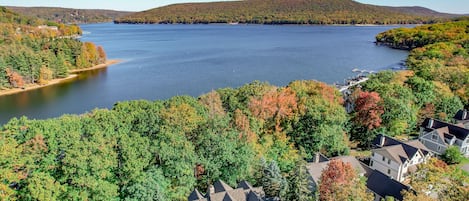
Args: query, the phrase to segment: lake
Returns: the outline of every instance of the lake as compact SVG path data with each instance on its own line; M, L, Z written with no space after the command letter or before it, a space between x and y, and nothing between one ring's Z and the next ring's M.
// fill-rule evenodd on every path
M0 123L5 123L11 118L25 115L32 119L56 117L66 114L80 114L98 108L111 108L115 102L138 99L165 99L178 95L198 96L214 89L226 87L237 87L255 80L266 81L275 85L283 86L294 80L306 80L313 79L332 84L357 74L351 71L356 68L376 71L396 67L407 57L408 52L374 45L374 35L396 26L304 26L288 25L282 26L260 25L227 25L223 24L205 25L133 25L105 23L82 25L84 34L81 40L93 42L104 47L109 59L120 59L124 61L105 69L86 72L73 81L36 90L0 97Z

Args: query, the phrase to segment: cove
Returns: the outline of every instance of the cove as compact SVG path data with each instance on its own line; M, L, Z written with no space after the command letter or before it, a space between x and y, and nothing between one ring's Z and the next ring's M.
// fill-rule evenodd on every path
M14 117L26 116L32 119L41 119L60 116L64 114L79 114L98 108L110 108L118 101L141 99L155 100L168 98L178 95L198 96L214 89L229 87L237 87L255 80L266 81L274 85L283 86L294 80L306 80L313 79L333 84L357 74L351 71L356 68L377 71L397 67L407 56L409 52L374 45L374 35L397 26L309 26L231 25L220 24L202 25L135 25L106 23L82 25L84 34L81 40L93 42L104 47L109 59L119 59L124 61L105 69L81 73L77 78L68 82L22 93L0 97L0 123L4 123Z

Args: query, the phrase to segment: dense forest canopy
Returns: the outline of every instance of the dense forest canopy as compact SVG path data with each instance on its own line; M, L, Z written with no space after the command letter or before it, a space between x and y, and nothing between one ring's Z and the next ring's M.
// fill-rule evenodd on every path
M104 49L89 42L83 43L76 38L83 32L77 25L66 25L30 17L26 17L10 11L4 7L0 7L0 44L2 47L0 50L0 89L11 88L21 88L28 84L46 84L49 80L66 77L71 69L75 69L91 67L97 64L104 63L106 59Z
M88 23L111 22L116 18L124 16L130 14L131 12L109 10L95 9L73 9L69 8L49 7L14 7L8 6L7 8L13 11L26 16L35 17L49 21L67 24L71 23L75 24Z
M453 15L442 14L423 8L414 8L410 7L400 8L376 6L363 4L350 0L246 0L244 1L214 2L212 3L197 3L177 4L153 9L121 17L115 20L116 23L239 23L270 24L411 24L428 23L450 17Z
M256 185L268 185L260 172L267 168L278 169L283 180L298 180L293 176L303 157L310 158L309 153L320 151L329 156L348 153L346 130L347 115L342 105L342 97L336 89L325 84L313 81L295 81L284 87L279 88L265 83L253 82L237 89L225 88L197 97L179 96L163 101L133 101L116 103L111 110L104 109L81 115L67 115L57 119L41 120L14 119L1 128L0 137L1 152L0 175L0 198L50 200L140 200L146 197L162 197L168 200L185 200L193 188L206 189L207 185L219 179L233 185L242 180L247 180Z

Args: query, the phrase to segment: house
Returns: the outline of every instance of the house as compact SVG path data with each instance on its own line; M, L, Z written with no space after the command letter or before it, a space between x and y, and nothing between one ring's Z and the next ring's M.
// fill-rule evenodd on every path
M458 124L462 124L467 129L469 129L469 113L466 109L462 109L458 111L453 118Z
M313 162L308 163L307 166L308 171L311 176L312 184L313 191L317 188L323 170L326 169L330 161L335 159L340 160L345 163L350 163L354 168L357 172L359 176L368 176L368 175L372 170L365 164L356 159L355 157L351 156L339 156L331 158L330 159L323 156L319 154L316 154L316 157L320 159Z
M379 134L372 142L373 147L369 165L371 169L379 171L392 178L400 182L404 181L409 174L417 170L417 165L426 161L431 157L431 152L421 143L417 140L407 142L403 142L381 134Z
M369 190L374 193L375 197L374 201L379 201L383 200L387 197L392 197L396 200L402 201L404 196L400 193L404 190L410 190L410 187L390 178L389 176L379 171L375 170L373 170L371 174L368 177L366 185L368 189Z
M461 153L466 156L469 156L469 130L462 125L456 125L434 119L428 118L421 124L419 139L428 149L437 154L443 154L449 146L454 146L458 147Z
M236 189L234 189L222 181L220 180L211 185L210 185L205 196L204 196L195 188L188 197L188 201L261 201L266 196L261 186L256 188L251 186L247 181L243 181L239 183Z

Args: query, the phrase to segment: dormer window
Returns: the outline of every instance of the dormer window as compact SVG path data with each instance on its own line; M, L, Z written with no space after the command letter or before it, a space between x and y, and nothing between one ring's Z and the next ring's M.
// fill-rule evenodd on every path
M389 158L388 160L388 164L391 164L391 160Z
M435 142L438 138L436 134L432 134L432 138L431 136L432 140L435 140Z
M382 160L383 161L385 161L385 157L383 155Z

